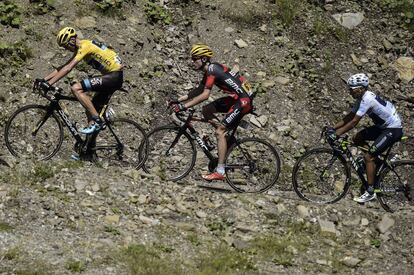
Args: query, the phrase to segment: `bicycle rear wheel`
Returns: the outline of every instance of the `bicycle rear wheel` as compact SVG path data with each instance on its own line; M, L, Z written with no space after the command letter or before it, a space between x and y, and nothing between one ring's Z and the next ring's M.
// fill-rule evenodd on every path
M146 150L147 159L144 163L143 168L145 172L158 175L161 179L174 181L179 180L188 175L195 165L197 153L194 142L190 135L185 132L179 136L180 127L172 126L165 126L156 128L149 133L147 137Z
M12 155L21 158L29 158L39 160L46 160L52 158L59 150L63 141L63 129L62 124L55 114L52 112L48 112L47 107L40 105L28 105L19 109L11 115L5 127L5 144Z
M130 168L135 168L139 169L145 160L140 155L140 150L144 145L146 139L146 135L144 129L139 124L132 120L124 118L116 118L108 122L106 129L105 129L99 133L96 139L96 145L94 149L98 157L115 165Z
M228 183L235 191L239 192L258 193L266 191L274 185L279 177L280 169L280 157L276 149L269 142L255 138L247 138L236 142L236 143L231 146L228 152L225 165L226 173L226 179Z
M292 175L292 181L294 189L298 196L304 200L316 203L323 204L333 203L338 201L346 195L350 185L351 174L350 169L345 160L342 156L336 153L331 148L316 148L306 152L305 154L298 159L294 167Z
M414 161L410 160L400 161L392 162L392 168L387 168L379 175L380 188L381 192L377 194L378 200L384 209L389 212L394 212L409 209L414 205Z

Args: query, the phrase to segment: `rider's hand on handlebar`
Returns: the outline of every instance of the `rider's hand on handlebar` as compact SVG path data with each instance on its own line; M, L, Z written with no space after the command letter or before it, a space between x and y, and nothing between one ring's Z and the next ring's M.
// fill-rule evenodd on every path
M336 130L334 128L330 127L329 126L326 130L326 136L329 140L334 141L335 141L339 138L338 137L336 133Z
M177 113L187 110L187 109L184 104L180 103L174 103L170 105L171 110L175 112L176 113Z
M173 105L173 104L177 104L181 102L176 99L168 99L167 102L167 106L169 106L169 107Z
M34 83L34 89L40 89L44 91L48 91L52 89L52 86L44 79L36 79Z

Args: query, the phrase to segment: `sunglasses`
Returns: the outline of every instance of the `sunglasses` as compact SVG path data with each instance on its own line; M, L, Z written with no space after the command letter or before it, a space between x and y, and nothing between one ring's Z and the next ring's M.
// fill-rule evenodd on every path
M192 61L196 61L201 59L201 57L192 57L192 59L191 57Z

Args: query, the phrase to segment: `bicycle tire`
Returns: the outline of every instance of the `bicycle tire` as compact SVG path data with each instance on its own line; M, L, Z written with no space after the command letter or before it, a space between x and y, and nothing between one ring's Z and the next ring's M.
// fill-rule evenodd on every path
M45 117L48 113L47 106L37 105L28 105L20 108L12 114L6 124L4 137L6 146L13 156L23 158L30 158L38 160L47 160L53 157L59 150L62 144L64 135L62 123L58 118L55 113L49 113L49 117ZM33 132L37 129L36 133Z
M350 168L345 159L342 155L335 153L333 149L322 147L320 148L315 148L308 151L297 160L293 169L292 176L292 182L294 190L299 197L303 200L320 204L324 204L335 203L345 196L349 189L351 182L351 173ZM330 170L320 171L317 170L328 168ZM328 163L333 160L332 164ZM333 166L336 162L338 165ZM331 181L327 184L327 180ZM323 181L321 185L321 180Z
M136 122L130 119L124 118L114 118L114 119L107 121L106 129L102 130L96 137L96 145L93 149L99 159L105 160L115 165L128 168L139 169L145 160L140 153L141 149L144 145L146 138L145 130ZM112 129L123 146L120 146L111 130Z
M161 179L175 181L182 179L188 175L195 165L197 153L194 142L191 136L185 131L176 144L171 149L170 147L180 131L180 127L174 126L163 126L154 129L147 134L146 151L146 159L142 167L145 172L158 175Z
M242 193L260 193L266 191L275 185L280 173L281 162L279 153L271 144L264 140L256 138L245 138L235 142L230 148L229 147L225 163L226 179L228 184L236 191Z
M377 198L383 208L388 212L394 212L408 209L414 205L414 160L403 160L399 161L391 162L392 170L388 167L382 171L379 177L380 188L381 192L377 193Z

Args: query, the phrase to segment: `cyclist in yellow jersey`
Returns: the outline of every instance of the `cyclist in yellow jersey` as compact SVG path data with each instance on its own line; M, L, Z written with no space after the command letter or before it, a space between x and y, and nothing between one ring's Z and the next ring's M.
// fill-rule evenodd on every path
M76 31L70 27L65 27L58 33L57 38L58 45L74 53L73 57L62 66L58 68L44 78L50 85L52 85L68 74L82 59L88 64L102 73L102 76L89 78L83 80L72 85L71 89L73 93L77 98L81 104L86 110L88 121L88 126L79 131L84 134L90 134L103 128L103 120L99 117L99 113L104 105L107 104L110 97L116 90L121 88L123 81L123 66L120 57L111 49L102 43L90 40L80 40L77 36ZM97 93L92 99L83 92L93 91Z

